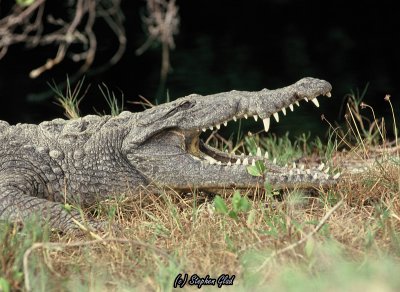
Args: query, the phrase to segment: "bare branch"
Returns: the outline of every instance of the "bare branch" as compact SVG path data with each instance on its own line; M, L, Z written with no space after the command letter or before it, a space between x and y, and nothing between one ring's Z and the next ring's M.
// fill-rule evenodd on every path
M119 43L119 47L117 51L108 62L111 65L115 64L122 56L125 50L126 44L125 31L123 25L123 17L120 5L120 0L85 0L67 1L61 2L74 11L72 17L66 13L65 18L55 18L49 11L45 16L45 5L51 1L45 0L35 0L28 6L22 6L15 4L10 10L7 15L0 20L0 59L5 56L12 45L20 43L24 44L30 48L39 46L53 45L57 48L57 52L54 58L47 59L46 63L30 72L30 77L35 78L39 76L44 72L51 69L60 63L67 57L71 59L75 62L84 62L79 71L81 73L87 71L92 65L96 55L97 47L97 38L93 30L95 22L100 19L105 21L116 36ZM44 32L43 27L49 24L52 30ZM72 50L71 44L81 44L81 46L73 46L74 50L81 48L78 52Z
M148 16L144 17L143 21L146 26L148 37L144 44L136 50L136 54L139 55L143 54L155 41L160 42L162 46L162 53L161 80L161 84L165 83L167 75L170 69L169 53L170 49L175 49L174 37L179 31L179 21L178 8L174 0L147 0L147 6Z

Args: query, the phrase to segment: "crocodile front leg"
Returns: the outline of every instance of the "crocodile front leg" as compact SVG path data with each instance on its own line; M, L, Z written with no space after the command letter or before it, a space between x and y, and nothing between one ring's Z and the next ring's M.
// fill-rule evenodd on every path
M43 198L45 195L46 186L42 180L25 169L20 169L16 168L11 171L0 171L0 220L7 220L11 222L26 222L26 219L36 216L42 224L48 222L51 227L62 231L66 231L78 228L76 221L81 221L81 217L78 211L74 210L66 211L62 204L49 201ZM101 228L100 223L90 221L90 226L94 228Z

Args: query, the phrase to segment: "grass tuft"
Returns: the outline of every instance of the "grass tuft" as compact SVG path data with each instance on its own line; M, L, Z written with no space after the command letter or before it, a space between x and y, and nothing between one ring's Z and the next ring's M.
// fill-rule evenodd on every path
M121 103L119 106L118 100L115 95L114 92L109 90L108 86L104 83L98 86L98 87L105 99L110 109L111 113L112 116L116 116L120 114L123 110L124 104L124 96L122 92L121 93Z
M67 78L66 91L64 94L61 90L53 80L53 84L48 83L48 84L55 94L57 102L65 111L65 116L70 119L76 119L80 117L79 106L80 103L88 91L90 85L86 87L85 91L81 94L82 87L84 83L84 78L83 78L77 82L76 86L72 89L68 75Z

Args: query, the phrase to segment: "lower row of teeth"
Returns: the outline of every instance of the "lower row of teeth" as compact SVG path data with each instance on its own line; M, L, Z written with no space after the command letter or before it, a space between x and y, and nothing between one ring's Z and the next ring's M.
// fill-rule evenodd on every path
M294 162L291 168L288 173L289 175L306 173L304 174L311 175L311 169L305 169L304 165L297 166ZM250 165L249 157L244 157L244 154L242 154L242 161L240 157L233 163L230 161L225 164L228 166L243 165L245 166ZM328 173L330 169L328 165L325 169L325 164L321 163L314 171L324 172L326 175L326 179L330 178L329 177ZM261 154L261 149L257 147L257 158L251 158L250 156L252 166L255 166L257 161L263 158ZM204 158L209 162L212 166L213 164L222 165L222 161L218 161L211 157L206 155ZM337 179L342 174L336 173L333 177L333 179ZM268 152L265 152L264 158L268 159ZM277 162L276 158L274 158L272 163L276 164ZM318 178L318 174L316 172L314 175L315 179ZM283 167L288 168L287 164Z

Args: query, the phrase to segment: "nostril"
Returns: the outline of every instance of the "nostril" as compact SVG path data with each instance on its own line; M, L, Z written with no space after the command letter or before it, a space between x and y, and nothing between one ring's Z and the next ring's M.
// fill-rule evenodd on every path
M301 96L296 92L294 92L293 96L293 100L296 101L301 99Z

